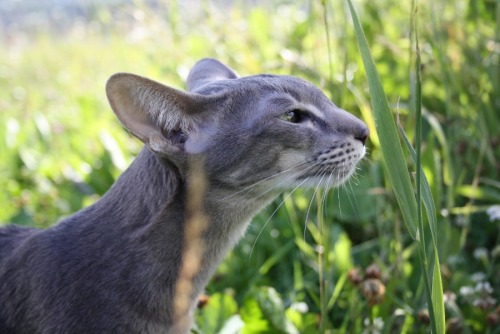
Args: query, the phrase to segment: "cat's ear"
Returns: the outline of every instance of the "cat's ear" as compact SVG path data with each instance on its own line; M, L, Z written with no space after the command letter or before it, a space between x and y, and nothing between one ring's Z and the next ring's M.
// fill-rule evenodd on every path
M209 58L204 58L196 63L194 67L191 70L189 74L186 82L188 91L192 91L208 83L213 82L218 80L233 79L239 78L235 71L234 71L219 61L215 59Z
M190 133L196 132L199 125L206 116L206 110L212 107L215 98L181 91L143 77L126 73L117 73L108 80L106 87L107 97L114 112L124 127L146 144L156 153L166 156L175 163L182 163L187 157L184 145Z

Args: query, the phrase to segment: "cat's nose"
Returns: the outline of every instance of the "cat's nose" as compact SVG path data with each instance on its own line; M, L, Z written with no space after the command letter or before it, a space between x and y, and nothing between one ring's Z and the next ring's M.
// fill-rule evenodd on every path
M361 141L364 146L369 136L369 130L367 126L363 124L364 125L361 125L357 128L354 136L355 138L356 139Z

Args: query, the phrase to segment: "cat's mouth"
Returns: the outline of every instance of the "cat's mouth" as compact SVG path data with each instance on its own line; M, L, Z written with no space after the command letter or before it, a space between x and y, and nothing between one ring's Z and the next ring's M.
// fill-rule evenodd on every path
M332 149L323 151L316 155L308 164L309 165L296 179L306 187L316 187L320 186L329 188L339 186L346 182L355 172L357 164L362 160L365 154L365 147L358 148L350 144L346 144L346 149L339 150L337 145Z
M304 187L319 187L330 188L339 186L346 182L355 172L355 165L352 165L352 167L340 167L331 169L324 168L316 172L312 172L306 173L297 177L297 181Z

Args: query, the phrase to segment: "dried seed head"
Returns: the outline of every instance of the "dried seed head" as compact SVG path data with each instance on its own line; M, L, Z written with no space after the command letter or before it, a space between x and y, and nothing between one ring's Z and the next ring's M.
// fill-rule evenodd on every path
M429 325L430 323L430 318L428 309L423 309L418 312L418 317L419 321L425 324L425 325Z
M365 271L365 276L368 278L380 279L381 277L381 271L378 265L374 263L373 262Z
M450 318L446 323L446 332L452 334L458 334L462 333L464 329L464 325L461 319L456 317L452 318Z
M363 279L362 276L361 276L358 268L353 268L349 270L348 274L348 278L350 282L356 285L357 285L362 282Z
M373 306L373 305L381 303L383 301L385 294L385 286L379 279L369 278L362 282L360 286L361 292L366 299L369 305Z

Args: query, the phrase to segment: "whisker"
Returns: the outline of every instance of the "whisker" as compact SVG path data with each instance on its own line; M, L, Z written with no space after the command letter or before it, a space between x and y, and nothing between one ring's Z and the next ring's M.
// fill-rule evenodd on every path
M287 169L280 172L274 174L258 181L246 187L241 190L234 193L221 199L220 200L220 201L224 201L230 198L246 191L260 184L261 183L271 179L288 172L294 169L302 166L310 162L306 161L297 164Z
M323 188L322 197L320 203L320 211L322 215L321 219L320 220L321 225L320 228L321 237L323 238L323 245L325 244L326 240L324 239L325 237L323 234L324 228L324 224L326 220L326 213L324 209L325 207L325 202L326 194L328 187L327 189L328 182L328 178L327 181L325 183L325 187Z
M303 174L307 171L315 168L319 166L321 167L316 171L314 176L312 178L316 178L319 174L324 172L329 169L329 166L327 165L322 166L323 162L316 162L311 165L291 175L290 178L293 178L298 175ZM278 187L282 185L288 181L286 178L285 180L283 180L279 183L271 187L263 192L256 196L261 196Z
M316 195L315 191L312 191L311 199L310 200L306 214L304 224L303 236L303 240L306 241L306 240L307 223L309 215L312 204Z
M337 190L337 198L340 216L340 219L343 220L343 216L341 207L340 202L340 194L341 188L340 186ZM337 174L337 179L338 177L337 184L340 182L340 176L341 175Z
M307 223L311 207L313 202L316 195L316 191L312 191L312 194L306 214L304 226L303 236L304 242L306 238ZM320 171L318 170L314 176L314 178L316 178Z
M252 246L249 258L250 259L253 253L254 248L261 234L271 219L288 198L292 195L295 190L299 188L302 184L308 180L308 178L307 178L304 180L295 187L281 202L278 206L273 212L264 224L262 228L260 230Z
M307 223L311 207L315 197L318 189L325 174L323 171L323 174L314 191L310 201L306 215L303 234L304 242L306 237ZM315 176L319 174L319 170L318 172Z
M293 179L298 175L302 174L308 170L314 167L315 167L315 165L311 165L306 168L291 175L290 176L289 179L287 179L285 179L280 182L279 183L272 186L265 190L261 193L256 196L256 198L258 198L281 186L287 182L291 179Z
M357 198L355 195L354 188L353 190L352 184L353 183L349 182L350 189L350 193L349 191L347 192L348 198L351 204L352 205L353 205L353 201L351 200L351 196L354 200L354 202L353 211L357 217L357 212L356 208L358 207ZM349 195L352 194L352 196ZM356 176L357 178L357 175Z
M324 188L323 191L322 199L321 204L321 210L323 213L324 220L326 221L327 215L325 209L327 206L326 204L327 196L329 192L330 184L333 173L332 171L329 175Z

